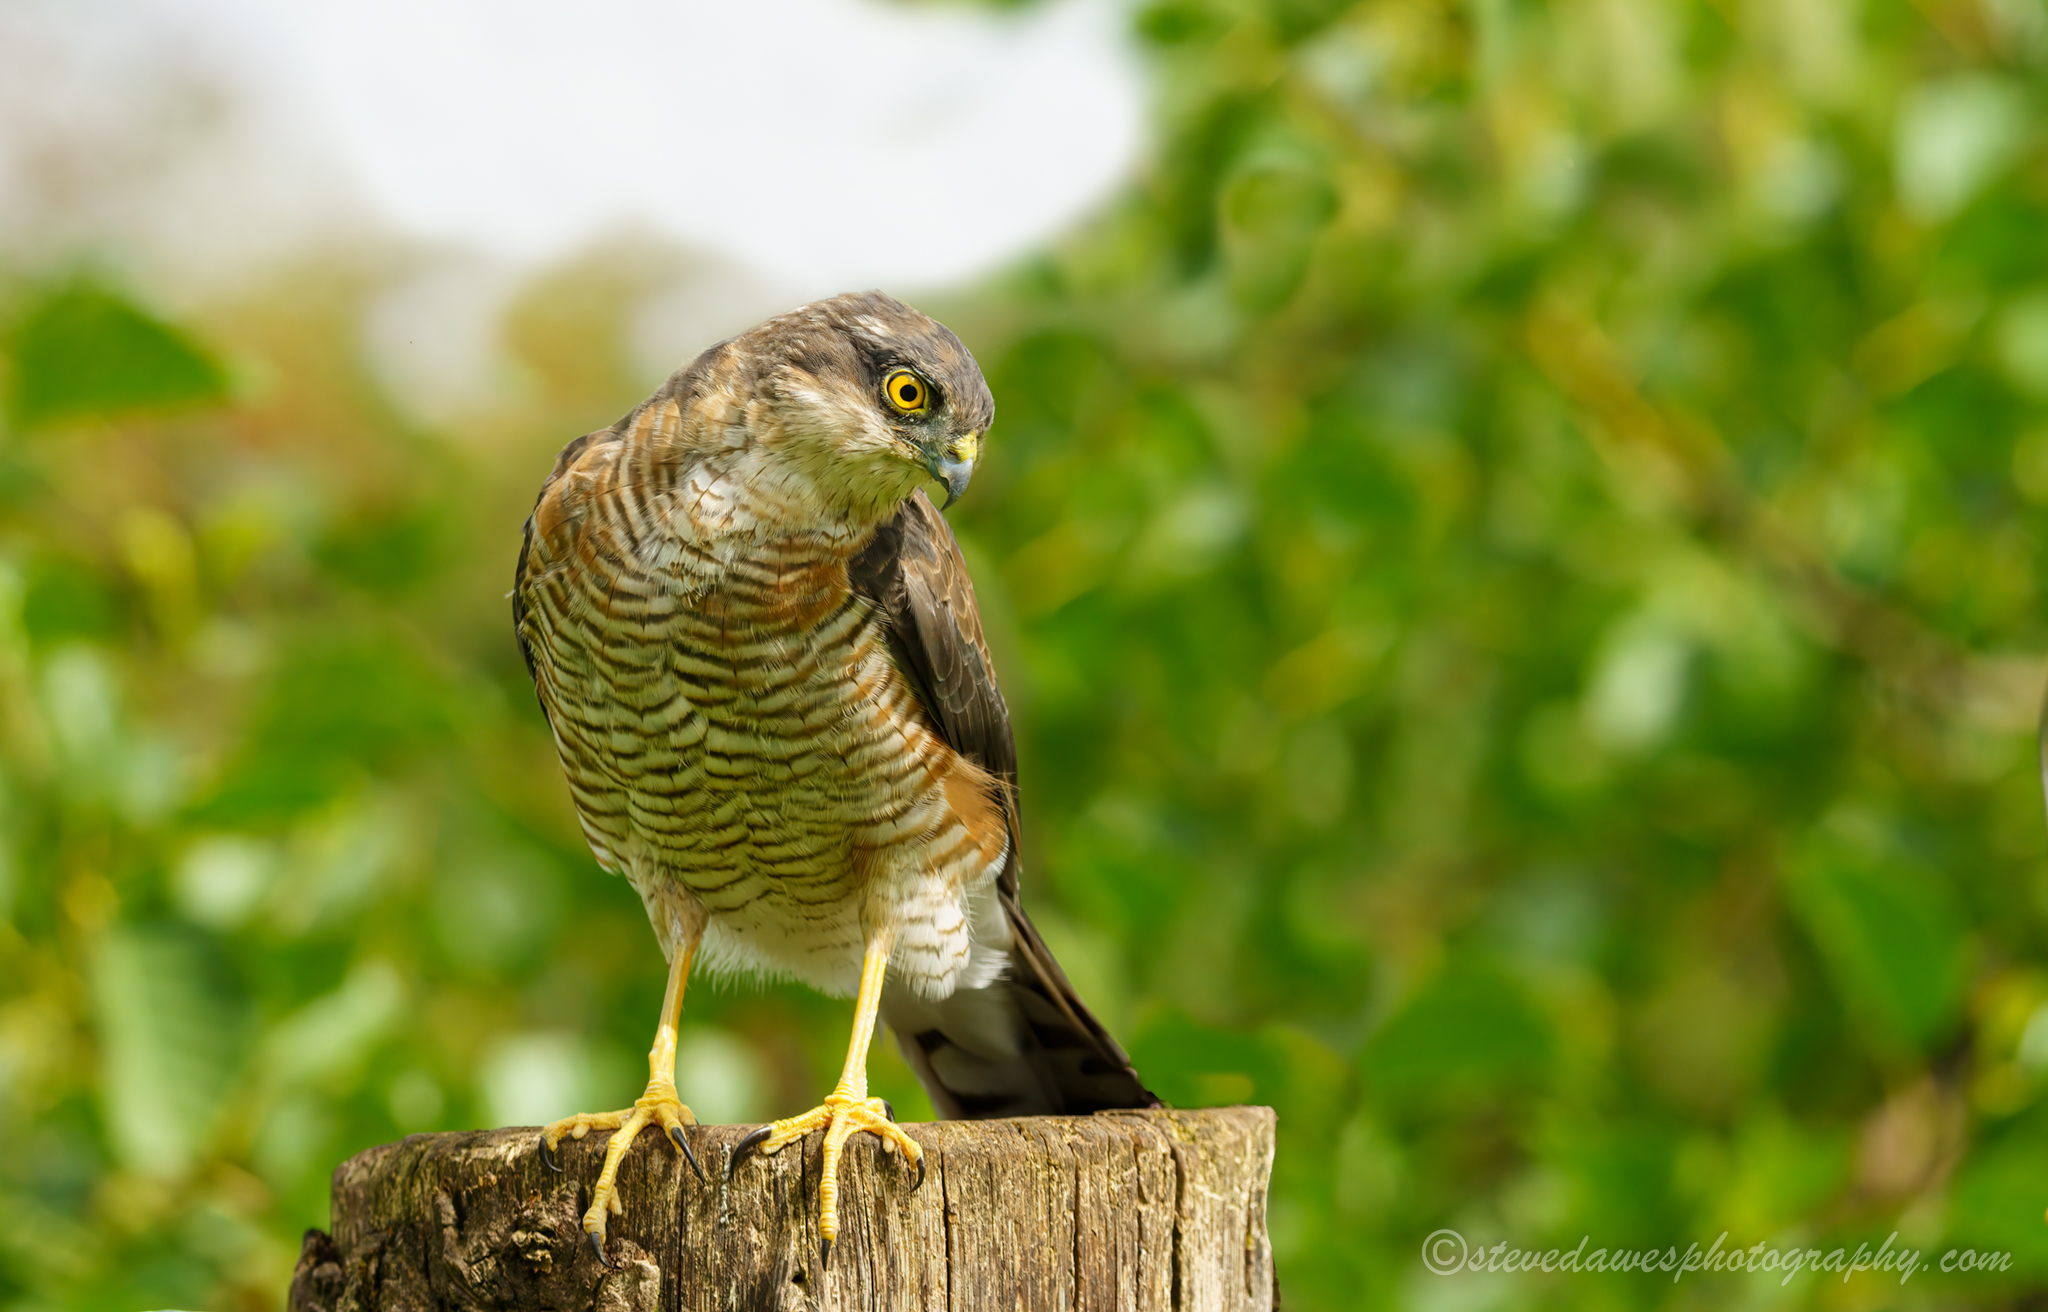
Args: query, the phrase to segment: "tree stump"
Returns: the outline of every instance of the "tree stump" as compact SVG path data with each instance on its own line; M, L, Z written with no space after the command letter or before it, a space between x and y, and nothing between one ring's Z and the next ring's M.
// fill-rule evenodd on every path
M609 1269L599 1264L580 1226L607 1135L563 1141L560 1176L541 1164L535 1128L413 1136L351 1157L334 1173L331 1234L309 1230L288 1296L291 1312L589 1309L611 1312L937 1309L943 1312L1269 1309L1276 1301L1265 1214L1276 1118L1264 1107L914 1124L905 1128L926 1151L927 1180L913 1193L914 1173L870 1135L849 1142L842 1177L841 1228L828 1270L819 1270L817 1135L770 1158L749 1157L727 1185L725 1163L750 1126L699 1127L691 1139L709 1180L701 1182L659 1133L645 1133L626 1156L618 1178L625 1214L610 1221Z

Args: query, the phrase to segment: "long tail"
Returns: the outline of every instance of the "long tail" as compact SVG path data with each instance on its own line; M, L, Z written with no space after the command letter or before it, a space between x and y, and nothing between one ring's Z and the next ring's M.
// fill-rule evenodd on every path
M1002 976L981 989L961 990L938 1002L886 993L880 1011L939 1112L950 1120L1039 1115L1079 1115L1100 1110L1157 1107L1162 1101L1145 1088L1126 1053L1086 1008L1020 907L1004 898L1012 935L1009 966Z

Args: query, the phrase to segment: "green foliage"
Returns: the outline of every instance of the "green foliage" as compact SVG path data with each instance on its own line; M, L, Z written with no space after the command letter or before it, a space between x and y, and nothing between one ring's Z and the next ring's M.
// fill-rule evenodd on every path
M225 377L219 365L186 335L102 287L82 281L52 294L28 310L14 331L12 345L13 381L9 412L16 426L31 427L62 421L215 402L225 394Z
M1962 998L1965 936L1937 874L1918 867L1855 851L1849 844L1817 839L1788 872L1791 896L1812 938L1825 958L1846 1008L1860 1012L1880 1043L1923 1048L1949 1031Z
M1288 1306L2023 1306L2048 1282L2048 847L2034 747L2048 562L2048 143L2041 134L2048 19L2033 0L1908 6L1190 0L1134 14L1157 95L1156 141L1131 186L1077 233L938 311L978 352L999 403L986 462L955 514L1021 734L1027 895L1053 947L1162 1093L1179 1102L1270 1101L1282 1118L1270 1220ZM645 395L623 352L637 285L629 251L552 269L507 314L508 400L445 433L401 419L357 360L361 323L404 259L310 266L173 334L105 292L72 290L12 317L16 425L95 415L57 441L8 442L0 469L0 1118L0 1302L23 1307L275 1306L302 1227L324 1222L326 1172L346 1153L416 1130L531 1121L630 1097L662 984L639 902L584 852L504 612L518 525L556 448ZM681 1086L710 1115L757 1118L814 1102L844 1051L846 1004L790 988L697 984L687 1000ZM1928 1264L1904 1287L1880 1277L1427 1276L1417 1251L1438 1227L1522 1247L1847 1246L1899 1234ZM902 1062L878 1047L874 1082L907 1115L929 1114ZM1933 1270L1948 1248L2012 1252L2007 1271ZM266 385L229 402L214 353Z
M247 1001L214 943L183 927L138 925L116 928L99 944L91 972L101 1049L100 1108L118 1161L158 1174L177 1174L190 1167L195 1148L206 1138L239 1060L247 1028Z
M1552 1039L1546 1018L1523 996L1513 982L1493 972L1455 967L1440 974L1384 1026L1367 1045L1361 1058L1372 1102L1391 1113L1458 1103L1486 1105L1516 1086L1544 1086L1552 1054Z

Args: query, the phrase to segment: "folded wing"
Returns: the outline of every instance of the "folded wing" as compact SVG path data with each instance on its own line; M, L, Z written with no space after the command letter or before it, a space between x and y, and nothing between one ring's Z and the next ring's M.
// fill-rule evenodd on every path
M919 490L848 567L853 589L873 601L887 619L891 656L915 687L931 726L948 744L1000 781L1010 842L995 888L1011 937L1008 968L992 983L933 1002L902 994L885 994L881 1011L940 1112L951 1118L985 1118L1158 1106L1122 1049L1083 1004L1020 905L1015 746L1008 711L997 684L964 560L946 521Z

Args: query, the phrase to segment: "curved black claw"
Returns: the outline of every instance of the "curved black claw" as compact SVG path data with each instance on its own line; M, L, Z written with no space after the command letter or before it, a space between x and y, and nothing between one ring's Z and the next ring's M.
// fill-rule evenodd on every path
M819 1269L821 1277L828 1267L834 1244L834 1239L827 1237L821 1240L820 1262Z
M555 1149L549 1144L547 1135L544 1131L539 1138L539 1155L545 1167L557 1174L564 1174L564 1169L560 1164L555 1154Z
M605 1254L603 1241L597 1233L585 1231L587 1238L600 1266L609 1269L610 1265Z
M916 1193L925 1181L926 1171L924 1159L920 1156L915 1162L916 1172L916 1179L912 1186L910 1193Z
M883 1102L883 1106L886 1118L893 1123L897 1120L892 1104L885 1099Z
M668 1132L671 1139L687 1160L700 1182L704 1182L706 1178L697 1158L680 1127L670 1126Z
M755 1148L770 1137L773 1131L773 1126L764 1125L751 1132L737 1144L733 1148L728 1161L727 1181L730 1182L743 1159Z

